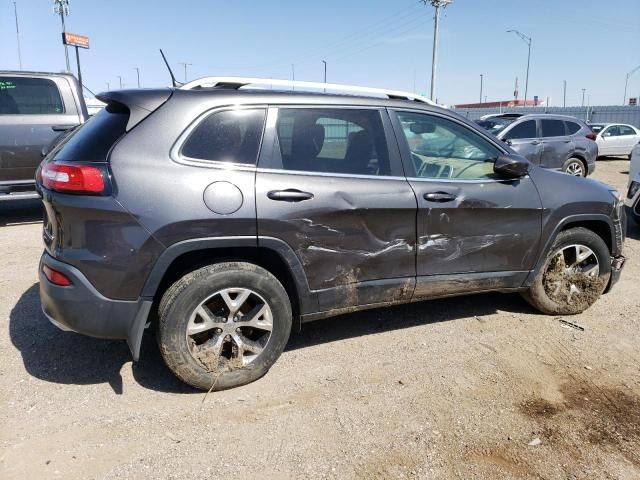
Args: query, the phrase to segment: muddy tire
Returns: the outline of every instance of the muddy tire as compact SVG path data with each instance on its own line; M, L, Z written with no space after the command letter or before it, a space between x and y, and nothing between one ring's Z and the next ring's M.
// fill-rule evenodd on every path
M203 390L224 390L249 383L263 376L280 356L289 338L292 322L291 302L281 283L268 271L253 264L241 262L226 262L207 266L187 274L172 285L162 297L159 308L158 344L165 363L176 376L189 385Z
M534 307L544 313L554 315L569 315L581 313L595 303L607 286L611 274L610 253L603 239L590 230L583 228L573 228L559 233L545 261L544 265L535 277L529 290L523 293L523 297Z
M575 176L579 176L586 177L587 175L587 167L583 161L577 158L572 157L565 161L562 167L562 171L568 174Z

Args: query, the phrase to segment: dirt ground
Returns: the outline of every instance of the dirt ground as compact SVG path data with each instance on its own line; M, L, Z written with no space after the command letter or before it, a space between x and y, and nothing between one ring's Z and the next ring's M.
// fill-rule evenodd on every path
M0 247L2 266L0 281L0 479L91 479L310 478L419 479L474 478L617 479L640 478L640 299L637 280L640 272L640 228L632 225L626 245L627 264L619 285L585 313L564 319L584 327L584 332L562 323L559 318L536 314L518 295L484 294L363 312L306 325L301 334L294 335L285 353L265 377L248 386L206 396L181 384L163 365L152 336L145 336L141 361L133 366L125 343L93 339L57 330L40 313L36 270L42 246L37 206L15 212L0 210ZM625 190L628 160L599 160L595 177Z

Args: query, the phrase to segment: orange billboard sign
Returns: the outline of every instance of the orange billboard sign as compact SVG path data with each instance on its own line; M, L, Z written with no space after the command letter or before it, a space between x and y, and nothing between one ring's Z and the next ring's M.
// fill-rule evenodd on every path
M63 44L88 49L90 44L89 37L75 34L66 32L63 32L62 36L63 38Z

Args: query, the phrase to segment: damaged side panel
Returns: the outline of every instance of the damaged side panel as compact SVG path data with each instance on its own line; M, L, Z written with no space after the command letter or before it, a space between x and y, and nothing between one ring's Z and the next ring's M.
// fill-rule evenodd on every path
M393 178L360 178L306 174L302 175L275 171L259 171L256 180L256 192L259 235L279 238L292 247L301 261L311 290L316 290L320 310L383 302L393 302L411 299L415 282L415 222L416 202L414 194L406 180ZM268 192L294 189L312 194L312 198L302 201L276 201L268 197Z
M530 178L525 177L517 180L503 181L494 180L463 182L465 181L411 180L419 205L417 221L417 267L418 283L415 296L420 297L483 289L516 288L522 285L521 275L511 273L530 271L533 267L540 248L542 206L537 191ZM431 279L421 279L423 276L459 275L459 281L451 285L452 292L447 291L438 293L441 287ZM445 192L454 199L444 202L429 202L424 195L432 192ZM477 275L467 276L462 274L481 274L487 271L487 286L479 285L482 281ZM505 272L496 275L492 272Z

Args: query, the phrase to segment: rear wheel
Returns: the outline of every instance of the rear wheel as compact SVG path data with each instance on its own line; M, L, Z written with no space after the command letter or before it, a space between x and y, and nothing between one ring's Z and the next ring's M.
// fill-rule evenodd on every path
M188 274L172 285L163 296L159 308L159 346L166 364L181 380L197 388L204 389L222 390L250 383L264 375L281 354L289 338L292 320L291 305L285 289L273 275L264 269L253 264L238 262L225 262L204 267Z
M563 165L562 170L566 173L575 176L580 176L585 177L587 174L587 170L585 164L580 159L576 158L569 158Z
M522 295L533 306L545 314L568 315L580 313L590 307L600 296L608 284L611 272L610 253L604 241L595 233L585 228L574 228L562 232L558 235L542 269L536 276L529 290Z

